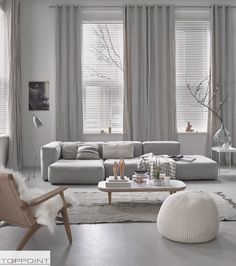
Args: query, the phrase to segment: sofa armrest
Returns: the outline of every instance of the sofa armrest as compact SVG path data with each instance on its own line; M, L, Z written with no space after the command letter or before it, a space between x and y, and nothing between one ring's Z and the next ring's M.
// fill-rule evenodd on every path
M53 142L52 142L41 147L40 155L41 159L41 176L43 180L48 180L48 168L51 164L60 159L61 155L61 143L57 141Z

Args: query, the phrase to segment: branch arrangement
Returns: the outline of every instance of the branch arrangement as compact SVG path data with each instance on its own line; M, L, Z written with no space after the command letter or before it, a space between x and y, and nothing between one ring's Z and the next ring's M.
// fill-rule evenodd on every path
M96 30L95 28L94 31L98 38L98 41L96 46L94 46L94 48L96 51L100 60L102 60L108 63L108 64L112 64L114 65L122 71L123 71L123 67L122 62L120 56L117 52L114 46L112 39L110 35L110 32L108 27L106 23L105 25L98 25Z
M186 82L186 86L190 93L195 99L198 103L209 110L215 117L219 119L224 128L223 120L220 113L221 112L224 105L227 102L228 98L228 94L227 96L223 98L223 100L219 102L219 103L214 110L211 106L211 102L215 100L220 91L218 85L213 91L213 93L210 97L210 76L208 76L202 80L197 86L191 86L189 82L187 80ZM207 86L206 89L204 85L207 80Z

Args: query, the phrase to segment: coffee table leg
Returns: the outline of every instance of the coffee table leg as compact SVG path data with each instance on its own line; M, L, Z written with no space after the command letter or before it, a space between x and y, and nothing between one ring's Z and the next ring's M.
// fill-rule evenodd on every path
M177 192L173 190L171 192L170 190L170 195L174 194L175 193Z
M110 206L111 204L111 192L108 192L108 202Z

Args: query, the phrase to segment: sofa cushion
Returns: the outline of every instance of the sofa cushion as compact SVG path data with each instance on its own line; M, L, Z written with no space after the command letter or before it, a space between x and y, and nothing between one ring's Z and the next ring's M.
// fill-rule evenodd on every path
M138 160L138 158L133 158L131 159L124 159L125 165L125 167L124 174L129 177L133 177L131 176L133 175L135 170L137 170ZM105 175L106 177L113 176L113 165L116 160L119 164L119 160L111 159L106 159L104 162L105 171Z
M94 142L90 141L88 142L84 142L84 144L87 144L96 145L98 148L99 157L102 158L102 146L104 142Z
M108 159L112 158L113 159L128 158L133 158L134 152L134 145L132 142L128 143L118 142L108 142L103 144L103 157L104 159Z
M57 161L49 166L49 181L54 184L96 184L100 181L104 180L105 171L103 161L102 159L96 160L64 160L62 159Z
M99 159L98 146L96 144L92 144L82 143L78 145L78 149L76 159L89 159L87 160L96 159L94 160Z
M152 153L155 155L178 155L180 152L180 143L176 141L149 141L143 143L143 152L144 154L148 153Z
M78 142L62 142L61 147L61 151L62 159L75 159L77 154L78 144Z
M134 156L133 156L134 158L137 157L141 156L143 153L143 146L142 142L136 141L123 141L123 143L133 143L134 147Z
M192 162L178 161L176 161L176 178L182 180L191 180L212 179L217 179L218 175L218 165L216 162L209 158L201 155L186 155L186 157L193 158L197 159Z

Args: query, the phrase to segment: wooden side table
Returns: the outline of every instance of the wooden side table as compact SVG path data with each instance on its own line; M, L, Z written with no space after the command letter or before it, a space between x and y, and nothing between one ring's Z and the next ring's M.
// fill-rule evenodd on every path
M211 159L213 156L213 151L218 153L218 157L219 169L218 173L220 177L220 173L221 159L221 153L229 154L229 168L233 167L232 166L232 162L231 164L232 158L232 153L236 153L236 148L232 147L231 147L228 149L226 149L221 146L215 146L217 147L212 147L211 154Z

